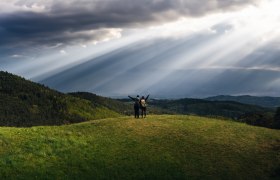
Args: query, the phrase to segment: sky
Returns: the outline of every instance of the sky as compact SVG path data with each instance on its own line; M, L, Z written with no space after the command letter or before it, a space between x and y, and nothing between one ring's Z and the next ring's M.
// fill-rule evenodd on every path
M156 98L172 98L193 97L200 98L218 95L280 96L280 19L280 0L112 0L0 0L0 70L7 71L13 73L63 92L86 91L109 97L123 97L136 94L145 95L149 94Z

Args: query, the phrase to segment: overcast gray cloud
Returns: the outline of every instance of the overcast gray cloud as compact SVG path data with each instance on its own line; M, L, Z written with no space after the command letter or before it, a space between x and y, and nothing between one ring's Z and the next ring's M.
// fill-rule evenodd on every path
M108 38L112 38L112 31L119 37L120 28L135 27L141 27L151 25L159 24L176 20L181 17L192 17L200 16L219 11L235 10L249 4L255 4L260 0L199 0L131 0L71 0L67 1L61 0L42 0L38 1L30 0L17 0L5 1L0 2L0 37L1 37L0 46L22 46L43 45L52 46L57 43L70 44L81 43L91 41L97 41Z
M280 88L279 83L280 66L279 62L280 34L278 30L280 26L279 21L280 14L277 8L280 4L278 0L153 0L27 0L0 0L0 62L1 68L45 84L56 89L67 92L72 91L88 91L108 96L123 96L134 93L150 93L156 96L168 97L207 96L222 94L235 94L268 95L279 96Z

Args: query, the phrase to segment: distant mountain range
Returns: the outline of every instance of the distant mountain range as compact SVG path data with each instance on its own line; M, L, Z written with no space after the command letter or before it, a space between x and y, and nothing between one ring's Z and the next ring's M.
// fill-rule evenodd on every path
M117 117L123 115L133 115L133 102L129 99L114 99L100 96L86 92L77 92L65 94L49 88L45 86L25 79L7 72L0 71L0 126L19 126L52 125L57 125L80 122L95 119L111 117ZM267 99L266 103L258 104L266 107L254 105L250 105L247 101L242 103L236 101L246 99L230 96L219 96L206 99L189 99L189 98L174 100L163 100L165 99L156 100L152 98L148 100L148 112L151 114L191 114L205 116L224 117L238 120L246 114L269 114L269 117L273 117L275 109L267 107L273 107L277 106L277 102L275 98ZM262 102L256 97L257 100L250 102ZM232 97L231 99L225 97Z
M185 98L184 99L172 100L154 100L150 101L150 104L161 108L177 114L194 114L204 116L225 117L235 119L239 119L242 115L256 112L261 113L269 112L273 112L273 110L269 108L262 107L254 105L243 104L238 102L230 101L211 101L199 99L195 99Z
M261 97L245 95L241 96L240 96L221 95L217 96L211 97L205 99L205 100L214 101L233 101L245 104L257 105L259 106L273 108L280 107L280 97Z

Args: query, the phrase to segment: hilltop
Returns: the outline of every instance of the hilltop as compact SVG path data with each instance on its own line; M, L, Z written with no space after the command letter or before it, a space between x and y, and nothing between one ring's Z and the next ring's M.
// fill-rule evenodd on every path
M280 175L280 131L276 130L250 126L242 123L194 116L162 115L160 116L149 116L145 119L136 120L130 117L104 119L69 125L25 128L0 128L0 143L1 147L0 156L0 176L4 179L49 179L165 179L279 179Z

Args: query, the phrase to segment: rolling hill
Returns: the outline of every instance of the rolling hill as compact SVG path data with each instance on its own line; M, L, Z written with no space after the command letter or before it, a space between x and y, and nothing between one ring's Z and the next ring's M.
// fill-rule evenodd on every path
M185 99L169 100L153 100L149 101L149 104L155 106L159 107L164 110L178 114L193 114L205 116L212 116L217 117L217 116L230 118L233 119L238 119L243 115L247 113L262 112L274 112L272 109L260 107L261 106L249 105L231 101L210 101L199 99L183 98Z
M159 108L161 108L163 113L165 109L166 110L175 114L191 114L208 117L220 118L225 119L225 118L240 122L243 122L251 125L277 129L279 129L279 123L280 119L275 117L275 108L270 108L253 105L238 103L240 102L228 101L211 101L199 99L195 99L185 98L186 99L170 100L151 100L150 104Z
M122 116L125 114L130 115L133 102L126 99L120 101L83 92L65 94L6 72L0 72L0 126L19 126L23 128L5 127L0 127L0 178L5 179L156 179L280 179L280 131L264 128L250 126L222 118L217 119L190 115L149 115L144 119L135 119L130 116ZM194 114L206 116L221 116L234 118L247 113L273 113L271 109L234 102L225 102L194 99L166 100L158 100L150 99L148 109L154 114ZM36 126L26 128L21 126Z
M0 127L0 177L4 179L130 179L280 179L280 131L264 128L250 126L242 123L185 115L159 115L149 116L145 119L136 120L130 117L123 117L98 120L69 125L20 128Z
M235 96L223 95L219 95L221 96L217 96L206 98L206 100L215 101L233 101L245 104L257 105L259 106L273 108L280 107L280 97L261 97L245 95L243 96Z
M18 126L51 125L58 125L81 122L93 119L97 119L111 117L115 117L123 115L133 115L133 102L128 99L118 100L99 96L91 93L83 92L77 92L66 94L51 89L43 85L26 80L18 76L5 72L0 72L0 126ZM211 117L224 117L233 119L238 121L249 122L254 125L258 125L268 127L272 127L274 113L273 109L230 101L213 101L198 99L192 99L187 98L175 100L161 100L149 99L148 104L148 110L149 114L192 114ZM255 123L251 117L259 121L258 117L262 118L261 123ZM260 114L256 119L254 114Z

